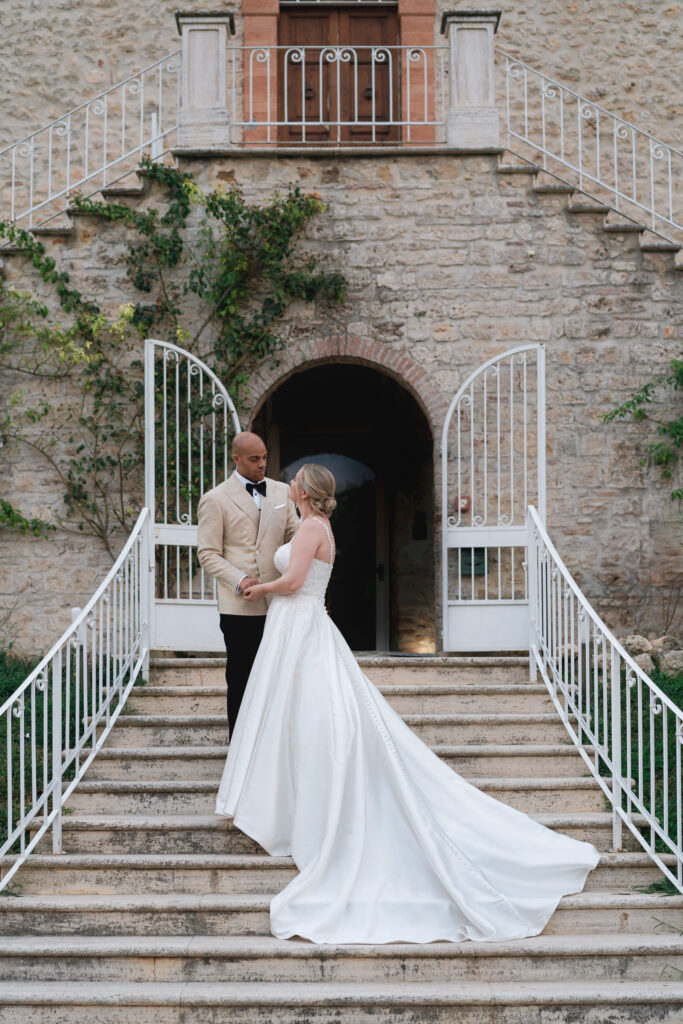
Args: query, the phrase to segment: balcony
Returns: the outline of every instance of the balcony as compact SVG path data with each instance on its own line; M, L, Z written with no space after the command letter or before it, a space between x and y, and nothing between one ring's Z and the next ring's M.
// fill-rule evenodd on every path
M143 152L158 160L167 152L184 153L305 152L501 152L505 149L665 237L679 239L683 230L682 153L493 46L499 13L461 10L442 16L443 45L427 44L434 36L433 16L420 15L400 46L390 11L378 18L315 27L294 25L287 32L265 31L259 18L257 27L235 39L232 14L178 13L176 17L183 47L0 152L0 218L34 229L67 212L73 192L121 195L136 190L121 180L133 173Z

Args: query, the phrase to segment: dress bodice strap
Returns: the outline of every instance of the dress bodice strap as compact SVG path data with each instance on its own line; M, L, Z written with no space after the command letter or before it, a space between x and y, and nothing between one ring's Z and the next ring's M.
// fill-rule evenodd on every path
M330 550L329 564L332 565L333 563L333 543L331 534L328 525L321 519L315 516L310 517L321 524L326 532L329 544Z

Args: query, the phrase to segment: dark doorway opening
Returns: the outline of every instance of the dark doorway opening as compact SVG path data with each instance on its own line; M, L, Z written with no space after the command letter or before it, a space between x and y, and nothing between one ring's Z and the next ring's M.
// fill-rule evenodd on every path
M338 481L338 506L332 520L337 542L337 557L329 591L329 612L353 649L431 653L435 650L433 443L427 419L412 395L395 380L367 366L337 362L300 371L284 381L259 409L251 427L265 438L269 451L268 475L288 480L305 461L326 464Z

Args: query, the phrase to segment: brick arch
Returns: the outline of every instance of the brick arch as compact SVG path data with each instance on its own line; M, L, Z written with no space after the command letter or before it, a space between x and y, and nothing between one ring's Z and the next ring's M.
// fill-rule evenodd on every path
M448 404L425 371L412 358L409 354L377 341L353 335L332 335L297 344L284 350L276 367L263 367L254 374L249 383L249 426L265 401L282 383L294 374L317 365L336 362L349 362L382 371L393 378L412 395L426 417L435 440L443 422Z

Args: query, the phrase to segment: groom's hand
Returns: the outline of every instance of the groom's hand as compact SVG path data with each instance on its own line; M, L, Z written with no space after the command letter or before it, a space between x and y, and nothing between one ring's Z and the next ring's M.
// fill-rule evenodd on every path
M240 590L243 595L250 588L258 584L259 580L256 578L249 577L245 577L239 584Z

